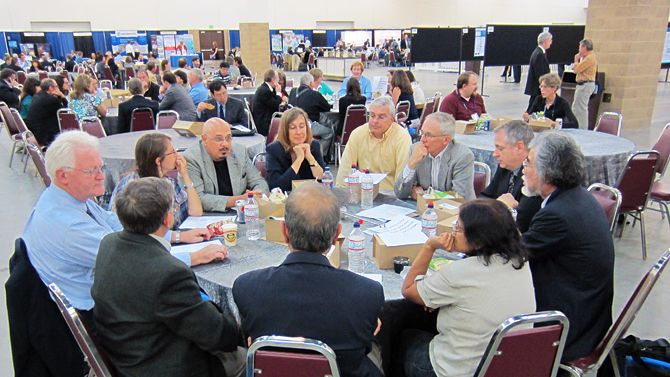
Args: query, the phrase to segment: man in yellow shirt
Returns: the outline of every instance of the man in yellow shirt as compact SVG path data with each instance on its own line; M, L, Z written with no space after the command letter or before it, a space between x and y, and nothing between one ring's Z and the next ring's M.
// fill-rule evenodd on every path
M588 104L591 94L593 94L596 88L595 82L598 62L595 53L593 53L593 42L589 39L585 39L580 42L579 53L575 55L575 60L573 70L576 76L577 87L575 91L573 105L573 111L578 121L580 129L588 129Z
M341 163L336 182L336 187L346 187L345 179L349 172L352 164L356 164L359 170L367 169L372 173L384 173L388 175L380 182L380 189L387 190L393 190L397 175L401 173L406 163L411 143L409 132L394 121L395 108L390 98L386 97L381 97L374 100L370 107L369 122L357 128L352 132L343 154Z

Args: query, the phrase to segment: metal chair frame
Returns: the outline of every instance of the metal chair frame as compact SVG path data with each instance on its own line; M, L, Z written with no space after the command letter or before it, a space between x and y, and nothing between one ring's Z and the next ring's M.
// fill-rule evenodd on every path
M102 137L106 137L107 135L105 130L99 118L97 117L85 117L80 120L80 130L88 133L99 138ZM89 131L85 124L89 124L90 123L95 123L99 126L99 130L103 136L100 136Z
M620 136L621 129L623 120L623 116L621 114L614 112L604 112L598 117L594 131L606 133L610 133L599 129L601 121L603 118L611 116L617 118L618 118L618 124L616 134L616 136Z
M75 130L80 129L78 120L75 112L68 108L62 108L57 111L58 122L59 126L61 132L68 130ZM76 127L72 127L66 126L64 129L63 125L63 121L61 118L62 113L63 114L68 114L72 117L74 122L71 124Z
M44 155L42 149L37 142L33 135L31 131L25 131L22 135L26 141L25 145L35 165L36 169L36 176L38 172L45 186L49 187L51 183L51 179L48 175L46 171L45 160ZM24 167L24 173L25 173L28 160L27 158Z
M179 115L179 113L173 110L161 110L163 111L159 111L156 117L156 122L155 129L170 129L174 125L174 121L170 127L161 127L161 117L173 116L177 116L175 122L180 120Z
M140 131L155 130L156 128L156 122L154 118L153 112L150 108L146 107L141 107L139 108L135 108L132 112L131 119L130 132ZM142 129L136 130L135 119L135 115L138 114L145 114L143 113L147 113L150 115L152 128L150 129Z
M352 104L347 107L344 123L342 129L342 134L338 136L340 136L339 140L336 140L335 145L337 149L337 154L336 165L340 164L342 157L342 146L346 146L346 144L350 135L353 130L367 122L368 118L368 113L367 109L364 105L360 105ZM354 111L357 110L363 110L365 119L365 122L359 125L355 125L350 128L347 127L349 123L350 115L350 110Z
M340 375L336 360L335 353L331 348L321 341L304 338L289 337L281 336L263 336L256 339L253 344L249 347L247 354L247 364L246 377L253 377L257 374L261 374L263 371L256 371L254 363L256 353L259 349L264 347L283 348L291 350L299 350L315 352L323 356L329 363L331 371L330 377L339 377Z
M475 168L476 166L480 167L484 170L485 178L485 182L484 189L489 186L491 178L491 168L486 164L482 162L476 161L474 161ZM477 175L477 173L482 173L475 170L475 175ZM477 193L477 196L479 196L479 193Z
M278 134L279 127L280 125L280 121L282 114L281 112L275 112L272 116L270 126L268 131L268 135L266 139L266 146L275 141Z
M18 129L18 127L15 123L9 107L5 102L0 101L0 119L2 119L10 139L13 143L10 158L9 165L10 169L12 164L14 155L17 149L17 144L21 143L20 147L25 147L25 140L23 140L22 136ZM25 150L22 156L22 162L25 155Z
M252 162L256 168L261 174L265 179L267 174L266 167L266 152L259 152L253 157ZM260 169L259 168L259 163L262 163L262 170Z
M396 106L396 122L402 125L407 121L411 104L410 103L409 101L399 101Z
M611 219L607 219L610 221L610 232L613 232L618 220L619 211L622 201L622 196L621 192L617 189L607 185L600 183L595 183L588 186L588 191L595 195L596 190L608 191L613 198L615 199L607 198L615 202L615 209Z

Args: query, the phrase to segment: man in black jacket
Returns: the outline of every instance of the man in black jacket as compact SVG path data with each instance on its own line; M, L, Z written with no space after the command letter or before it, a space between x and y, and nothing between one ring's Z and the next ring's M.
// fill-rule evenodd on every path
M159 110L158 109L158 102L144 98L143 93L144 93L143 84L139 79L133 78L128 83L128 89L133 96L131 99L119 104L118 113L118 118L117 133L125 133L130 131L133 110L140 108L151 108L155 120Z
M264 83L258 87L253 98L252 110L255 123L259 133L265 136L268 136L272 115L279 110L279 105L288 101L287 97L282 98L278 93L281 93L281 88L278 83L279 79L277 72L271 69L264 73Z
M246 127L250 127L248 114L245 112L244 103L240 100L229 97L224 81L220 79L215 79L209 85L209 90L212 97L204 101L200 102L197 108L198 121L205 122L209 119L217 117L223 119L231 125L242 125Z
M552 45L552 35L548 32L544 32L538 35L538 46L533 52L530 59L527 81L524 93L525 94L530 96L528 107L528 112L535 98L536 97L541 95L539 87L539 78L545 74L550 73L549 63L546 56L546 50Z
M238 56L234 58L234 65L237 66L240 71L240 76L245 76L252 77L251 73L248 69L243 63L242 58Z
M76 57L70 54L67 54L66 57L65 70L69 72L74 72L74 69L76 65L75 58Z
M19 110L19 98L21 91L18 87L18 83L16 80L16 71L9 68L4 68L0 73L0 100L6 103L10 107Z
M495 129L495 149L493 155L499 163L497 170L489 185L480 195L484 197L501 200L511 208L515 208L517 212L517 225L522 234L527 230L533 217L540 209L542 198L538 196L527 196L522 192L523 180L522 162L528 157L528 147L534 136L532 129L526 122L519 120L513 120Z
M147 97L154 101L160 101L159 97L160 93L160 86L150 81L150 78L146 70L140 69L137 74L137 78L142 82L144 90L144 97Z
M27 127L34 135L36 139L41 146L48 146L60 131L57 113L59 109L67 107L68 102L65 96L60 90L55 81L51 79L44 79L40 84L40 91L32 98L25 121Z
M529 229L521 236L530 251L530 264L536 296L537 311L558 310L564 313L570 321L570 327L563 356L563 361L571 361L589 355L603 338L612 323L614 248L608 219L598 201L583 187L585 166L585 158L575 140L568 134L557 131L544 131L531 142L528 158L524 163L525 184L531 192L539 194L544 200L542 209L533 217Z
M313 136L319 139L321 146L323 156L327 155L334 132L332 128L327 125L319 123L322 112L330 112L330 104L319 91L313 89L314 83L314 77L309 73L305 73L300 80L300 86L292 89L289 98L289 104L300 108L305 111L308 115Z

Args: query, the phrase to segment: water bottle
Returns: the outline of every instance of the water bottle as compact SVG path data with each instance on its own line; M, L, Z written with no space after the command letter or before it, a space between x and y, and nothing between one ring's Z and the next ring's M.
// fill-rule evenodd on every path
M437 228L438 216L434 209L434 203L429 201L427 210L424 213L422 217L422 232L428 236L428 237L436 235Z
M349 195L349 199L348 203L354 204L358 203L359 181L359 173L357 169L355 164L352 164L350 174L349 172L348 179Z
M333 188L333 176L330 170L330 167L325 167L325 170L322 177L322 184L326 186L328 189L332 190Z
M374 186L373 184L373 180L368 170L367 169L361 179L361 209L369 209L373 207L373 190Z
M361 221L354 223L354 228L348 238L348 248L349 270L356 273L364 273L365 264L365 258L364 254L365 246L365 237L360 228Z
M253 193L249 193L248 198L244 206L244 213L245 219L247 226L246 234L246 238L251 241L258 240L260 237L260 226L259 209L258 204L253 197Z

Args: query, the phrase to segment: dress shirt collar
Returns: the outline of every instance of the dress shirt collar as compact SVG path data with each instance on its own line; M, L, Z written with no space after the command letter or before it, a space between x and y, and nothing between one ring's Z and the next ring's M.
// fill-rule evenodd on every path
M270 89L270 90L274 92L275 90L276 89L269 84L271 83L266 82L265 83Z
M321 253L316 252L300 251L294 251L290 252L282 264L283 265L302 263L311 264L321 265L325 266L332 267L331 263L325 255Z
M546 53L546 50L543 46L539 45L537 46L540 47L542 49L543 53L547 54Z
M450 148L453 143L453 140L449 142L449 143L438 155L434 157L429 153L428 154L431 160L436 160L441 161L441 159L447 150L448 149Z
M368 129L368 134L371 139L378 141L385 141L388 137L392 137L391 136L390 134L394 132L396 126L401 127L396 123L394 121L387 131L383 133L382 138L379 139L375 137L371 131L368 122L366 125Z
M52 194L56 200L62 199L69 203L72 207L80 209L85 213L87 210L87 202L82 202L78 200L61 188L54 184L53 184L46 190L51 190Z
M171 246L170 242L163 237L159 237L153 234L149 234L149 236L150 236L161 243L161 244L168 252L171 250Z

